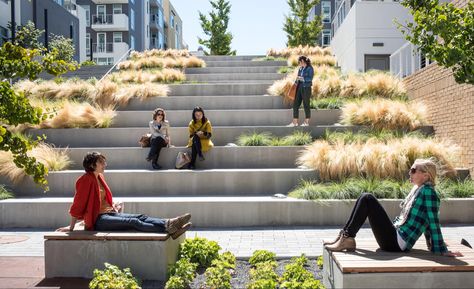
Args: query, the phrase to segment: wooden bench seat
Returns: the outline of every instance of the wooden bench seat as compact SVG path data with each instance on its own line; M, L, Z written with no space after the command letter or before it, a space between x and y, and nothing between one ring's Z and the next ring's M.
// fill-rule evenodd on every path
M45 272L46 278L61 277L73 277L92 278L94 269L103 269L105 261L123 268L130 268L133 275L143 280L165 280L168 266L176 262L179 246L185 238L185 234L174 240L167 234L135 232L105 232L83 231L63 232L53 232L44 235Z
M324 249L323 256L324 260L323 279L326 288L474 288L474 250L460 244L460 242L447 241L449 250L462 252L464 256L455 258L451 257L436 255L427 250L424 240L420 239L411 251L398 253L382 251L374 239L357 239L357 249L354 253L338 252L329 252Z

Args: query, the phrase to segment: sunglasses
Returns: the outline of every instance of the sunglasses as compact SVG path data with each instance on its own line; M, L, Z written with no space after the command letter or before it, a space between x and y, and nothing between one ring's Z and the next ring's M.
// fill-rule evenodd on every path
M410 168L409 171L410 174L415 174L417 171L422 172L424 172L422 170L415 168Z
M157 116L163 116L165 114L161 113L158 113Z

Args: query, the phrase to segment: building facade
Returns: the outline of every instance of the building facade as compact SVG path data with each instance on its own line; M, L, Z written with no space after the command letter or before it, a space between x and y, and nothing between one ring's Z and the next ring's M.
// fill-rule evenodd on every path
M332 29L333 37L331 43L332 50L338 60L338 64L344 72L353 71L363 72L371 69L390 70L390 55L401 47L406 42L395 21L402 23L413 20L409 10L404 7L396 0L338 0L336 3L336 9L332 23Z
M321 0L318 4L313 7L310 12L309 21L312 21L315 17L320 16L322 24L322 30L319 36L316 44L319 46L324 47L330 46L332 37L332 32L331 25L333 17L335 10L336 0Z
M165 13L166 41L166 48L184 49L187 48L183 43L183 38L182 29L183 25L182 21L177 12L169 0L163 0L164 9Z

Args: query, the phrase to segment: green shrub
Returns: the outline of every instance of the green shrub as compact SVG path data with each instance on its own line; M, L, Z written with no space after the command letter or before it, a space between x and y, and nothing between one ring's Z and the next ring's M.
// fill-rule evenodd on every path
M256 264L255 267L250 269L250 276L251 280L261 280L265 279L265 280L269 279L271 280L278 281L279 276L275 273L274 269L276 268L277 264L275 261L268 261L266 262L261 262Z
M322 289L326 288L321 284L319 280L314 279L311 279L301 282L293 280L289 281L285 281L282 283L280 288L285 289Z
M322 98L316 99L314 98L310 100L310 107L313 109L340 109L344 104L347 100L339 97L328 97L326 98Z
M270 279L259 279L257 280L252 281L247 285L247 289L276 289L278 284L278 282L274 280Z
M177 276L171 276L165 285L165 289L186 289L187 287L186 283L181 277Z
M228 251L221 254L219 254L218 258L213 260L211 265L214 266L218 266L216 265L220 264L226 268L229 269L235 269L236 263L236 259L235 255Z
M94 66L97 64L93 61L91 60L88 60L84 61L79 65L84 66Z
M173 265L169 268L168 272L168 276L178 277L183 280L185 284L188 284L192 282L192 281L195 277L195 272L199 264L195 263L191 263L189 259L183 258L179 260Z
M1 184L0 185L0 200L2 200L12 198L14 197L13 193L8 190L5 185Z
M251 133L243 134L238 137L237 144L240 146L268 146L272 144L272 136L270 133L266 132L258 133L259 132L255 132Z
M323 268L324 260L323 262L323 257L322 255L318 257L317 260L317 265L319 269L322 269Z
M285 266L285 270L282 276L281 288L292 289L315 289L320 288L320 282L314 278L313 274L304 268L307 264L308 260L304 254L297 258L292 258L292 262Z
M216 241L210 241L205 238L196 237L192 239L187 239L181 244L180 249L180 258L189 259L191 263L196 263L200 266L207 267L212 263L212 261L218 257L218 252L221 248Z
M255 250L253 254L249 260L249 262L252 266L256 266L259 262L260 263L271 261L275 261L276 254L272 252L265 250Z
M293 72L295 68L294 67L282 66L284 67L280 67L278 70L278 73L282 74L289 73Z
M460 181L458 180L443 180L439 181L436 187L437 191L441 194L442 197L457 198L469 198L474 196L474 181L470 179Z
M93 278L89 284L89 289L140 289L139 282L136 278L134 278L129 268L126 268L122 270L118 267L114 265L108 263L104 263L105 269L103 270L95 269L93 273Z
M230 281L232 277L231 276L229 271L220 263L216 266L210 267L206 269L205 274L206 280L206 284L209 288L218 289L230 289L231 287Z
M311 133L298 130L295 130L291 135L283 137L281 141L281 145L292 146L296 146L307 145L313 142L312 138Z

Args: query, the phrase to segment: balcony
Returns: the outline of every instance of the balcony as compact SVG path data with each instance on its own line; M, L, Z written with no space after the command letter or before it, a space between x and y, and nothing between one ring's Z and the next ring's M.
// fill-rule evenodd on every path
M129 50L129 45L125 42L113 42L115 43L109 42L111 43L94 43L92 44L92 48L93 56L96 58L100 58L113 57L114 59L118 59Z
M157 15L150 15L150 28L154 30L158 30L159 28L159 16Z
M97 31L129 31L129 25L128 16L125 14L95 14L97 15L92 15L91 20L92 27L91 28Z
M128 4L129 1L127 0L92 0L93 3L98 4Z
M159 1L157 0L150 0L150 2L149 2L151 7L159 7Z

